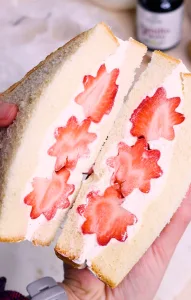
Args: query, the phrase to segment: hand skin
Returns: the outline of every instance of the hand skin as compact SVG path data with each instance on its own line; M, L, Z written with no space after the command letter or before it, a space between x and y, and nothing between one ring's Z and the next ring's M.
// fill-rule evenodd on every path
M69 300L153 300L159 287L166 270L178 243L180 240L191 220L191 186L188 192L180 207L173 217L170 223L163 231L146 253L118 287L114 289L109 288L95 277L86 269L82 270L78 270L66 265L64 266L65 278L63 285L68 295Z
M74 269L67 265L64 266L65 274L65 279L63 285L68 294L69 300L153 300L156 293L159 287L167 267L179 241L184 233L191 220L191 186L188 192L180 207L173 217L170 223L163 231L146 253L118 287L115 290L108 287L89 272L87 269L81 270ZM2 103L0 100L0 127L4 127L10 125L16 117L18 110L15 104Z
M15 104L7 103L0 101L0 127L5 127L9 126L12 123L15 118L17 114L18 110L17 106Z

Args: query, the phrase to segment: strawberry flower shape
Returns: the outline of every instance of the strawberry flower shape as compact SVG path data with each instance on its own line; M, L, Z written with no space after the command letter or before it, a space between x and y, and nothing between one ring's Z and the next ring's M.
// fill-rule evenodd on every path
M175 134L173 126L180 124L186 119L182 114L175 111L180 104L181 100L179 97L170 98L168 99L164 88L159 88L156 92L152 97L146 97L141 103L138 107L133 113L130 119L133 125L131 130L131 134L136 137L145 137L147 141L157 140L162 137L170 141L175 138Z
M99 245L103 246L107 245L112 238L122 242L126 240L128 236L127 231L127 227L135 224L137 221L136 217L121 206L123 200L120 192L113 187L108 187L105 191L103 196L101 196L96 192L90 192L87 196L87 204L78 206L77 211L82 216L86 219L81 228L84 235L85 234L97 234L97 241Z
M116 157L112 157L107 160L107 165L115 170L112 176L111 182L119 185L121 190L122 195L125 197L129 195L134 189L138 188L142 192L147 194L150 190L150 181L154 178L158 178L162 175L162 171L160 167L157 163L160 157L160 151L156 150L149 150L146 140L144 138L137 140L136 144L131 147L122 142L118 144L118 154Z
M96 139L97 135L94 133L89 133L88 130L91 123L90 119L86 119L79 125L77 118L73 116L68 121L66 127L59 127L55 132L55 136L56 142L48 151L48 155L56 157L55 171L58 171L64 167L71 169L71 170L75 168L79 158L85 155L88 155L89 153L88 145Z
M74 185L66 184L70 176L70 172L66 169L64 169L58 172L54 172L51 179L35 177L32 183L33 191L27 195L24 199L24 203L32 207L30 215L31 219L36 219L43 213L47 220L51 220L55 215L58 209L64 209L69 207L70 205L68 198L74 191Z
M89 75L85 76L83 80L84 91L75 98L75 102L83 107L84 113L86 118L90 118L92 122L99 123L102 119L105 114L109 114L113 106L118 89L118 85L116 83L117 79L119 75L119 69L115 69L110 72L112 73L107 72L105 64L103 64L98 71L96 77Z

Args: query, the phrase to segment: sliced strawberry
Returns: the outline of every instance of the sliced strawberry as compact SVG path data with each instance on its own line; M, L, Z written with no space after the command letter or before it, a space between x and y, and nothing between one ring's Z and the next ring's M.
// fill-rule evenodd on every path
M175 134L173 126L180 124L186 119L182 114L175 111L180 104L181 100L179 97L170 98L168 99L166 94L166 90L163 88L159 88L156 92L152 97L146 97L134 112L131 117L130 121L131 121L133 125L131 131L132 136L140 137L144 136L147 141L156 140L162 137L168 140L172 140L175 138Z
M65 167L69 169L73 169L75 168L79 158L89 153L88 145L96 139L97 135L94 133L89 133L88 130L91 123L90 119L85 119L80 125L77 119L73 115L68 121L66 126L58 128L55 132L56 143L48 150L48 155L56 157L55 171L59 171L61 168Z
M156 150L149 150L146 140L143 138L138 140L137 140L136 144L130 147L124 143L119 143L118 150L118 154L116 157L112 157L107 160L107 164L115 170L112 177L112 183L118 184L120 186L121 192L124 197L128 196L133 190L137 188L144 193L148 193L150 190L150 183L151 179L155 178L159 178L162 174L162 170L157 163L160 157L160 151Z
M40 178L34 178L32 185L34 190L24 198L24 203L28 205L32 206L31 214L30 215L31 219L36 219L42 214L44 214L47 220L51 220L55 216L57 209L64 209L69 207L70 203L68 199L69 195L73 193L74 189L74 185L66 184L70 176L70 172L66 169L62 169L62 170L58 172L53 172L52 179Z
M122 242L126 240L128 236L127 231L127 227L135 224L137 221L136 217L121 206L121 204L123 201L121 194L114 187L110 187L105 190L103 197L96 192L90 192L87 196L87 205L80 205L77 210L79 214L83 216L86 219L81 228L84 235L85 234L97 234L97 241L99 245L103 246L107 245L112 238Z
M99 123L102 119L105 114L109 114L113 106L118 89L118 85L116 83L117 79L119 75L119 69L115 69L110 73L107 72L105 64L103 64L98 71L96 77L89 75L85 76L83 80L84 91L75 98L75 102L83 106L85 117L89 117L92 122Z

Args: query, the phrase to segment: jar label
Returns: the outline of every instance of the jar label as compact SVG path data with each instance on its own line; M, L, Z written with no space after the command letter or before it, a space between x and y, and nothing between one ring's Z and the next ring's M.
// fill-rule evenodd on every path
M170 48L174 46L179 43L181 38L182 28L183 15L184 5L177 9L171 12L163 13L159 13L151 12L138 5L137 8L137 33L138 39L152 49L158 49L162 50Z

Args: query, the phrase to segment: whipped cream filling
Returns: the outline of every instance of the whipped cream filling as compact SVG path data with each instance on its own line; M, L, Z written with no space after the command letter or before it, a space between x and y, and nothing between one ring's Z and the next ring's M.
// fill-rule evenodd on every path
M159 150L161 154L158 164L163 169L163 174L160 178L151 180L151 188L149 193L147 194L142 193L139 189L135 189L126 199L122 205L126 209L132 213L137 217L138 221L135 225L127 227L128 236L127 241L131 241L139 230L142 224L142 217L150 205L160 194L166 181L170 167L173 150L175 144L176 138L172 141L165 140L164 138L159 138L161 139L149 142L150 148L153 149ZM168 98L175 97L181 97L181 102L179 106L176 110L177 112L184 113L183 106L183 97L182 82L180 78L180 73L183 72L187 73L189 72L183 64L182 62L173 72L172 74L167 77L161 85L154 90L150 91L142 100L147 96L152 97L158 88L162 87L166 90ZM80 264L86 260L87 266L91 266L91 260L99 254L106 246L101 246L97 243L96 234L83 236L84 242L84 247L79 259L73 262ZM94 185L89 188L89 191L98 190L102 193L105 191L106 187L110 186L110 180L113 173L113 169L105 165L108 171L108 176L104 176ZM132 123L128 120L124 126L125 133L122 141L130 146L134 145L137 139L131 135L130 131L132 127ZM105 157L105 162L110 157L116 156L118 153L118 144L111 146ZM174 126L175 136L176 136L181 127L181 123L180 125ZM79 217L79 229L84 221L83 217ZM119 243L117 240L113 239L107 244ZM84 203L86 203L86 199L84 199Z
M21 205L25 205L23 199L33 190L32 186L32 182L35 177L47 178L51 178L55 165L56 157L50 156L47 152L49 148L55 144L54 132L56 128L66 126L67 122L71 116L75 116L80 124L85 118L84 112L82 106L77 104L74 100L80 93L84 91L83 77L78 89L74 94L66 109L62 112L58 118L48 129L45 137L40 147L37 167L22 193ZM97 124L91 122L91 124L88 131L91 133L96 133L97 137L96 140L88 145L90 155L82 157L79 159L75 170L70 172L71 174L67 184L75 184L75 190L73 194L68 197L71 204L75 197L75 193L80 187L81 183L83 179L83 173L87 173L91 167L94 162L93 158L95 155L97 150L96 145L101 142L102 143L104 142L100 132L104 130L104 124L107 128L110 116L105 114L101 121ZM102 64L106 65L107 72L111 72L114 68L121 68L125 57L126 52L129 46L129 42L125 41L119 40L120 45L114 54L111 55L104 61L93 70L92 70L91 74L86 74L89 75L96 76L97 72ZM29 217L28 227L26 237L26 239L31 240L34 233L38 228L41 225L48 221L46 219L43 214L41 216L33 220ZM121 77L119 72L116 84L119 85L118 90L117 96L120 91L120 79ZM52 220L59 218L60 213L64 209L58 209L55 216ZM113 110L117 110L119 105L115 101L114 103ZM68 208L64 210L64 211L68 211Z

